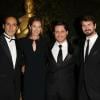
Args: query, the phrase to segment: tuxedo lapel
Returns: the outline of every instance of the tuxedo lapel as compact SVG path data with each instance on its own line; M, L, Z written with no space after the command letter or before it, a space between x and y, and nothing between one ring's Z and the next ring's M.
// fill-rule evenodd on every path
M50 54L50 59L54 64L58 64L57 63L51 51L50 52L49 56Z
M99 50L97 49L100 45L100 38L98 37L95 43L91 49L89 56L89 57L95 53L95 50Z
M84 43L81 47L80 58L81 62L85 62L84 55Z
M57 63L51 51L50 50L49 58L49 62L50 60L53 64L53 65L57 66L58 69L60 67ZM66 64L68 64L70 60L72 57L72 56L69 52L68 54L65 58L61 65L62 67Z
M84 57L84 49L85 39L83 39L80 44L79 57L80 59L79 60L81 64L83 64L85 60Z
M72 49L69 43L68 45L68 53L64 60L62 64L63 66L63 63L69 62L69 61L72 56L71 54L70 54L72 50L70 49ZM50 48L50 53L49 53L51 61L55 64L57 65L57 63L53 55L51 50L52 48ZM53 47L54 43L52 46Z
M6 55L7 55L9 61L13 66L11 54L9 48L5 39L3 35L1 35L0 38L0 42L1 46L4 50Z
M16 68L18 60L18 55L19 51L18 50L17 41L15 39L16 51L16 59L15 68Z
M18 63L19 62L22 62L18 60L20 60L20 57L21 55L19 47L18 42L19 41L15 40L16 48L16 58L15 69Z
M69 53L65 58L63 62L63 63L67 62L65 63L69 63L69 61L72 57L71 53L70 55Z

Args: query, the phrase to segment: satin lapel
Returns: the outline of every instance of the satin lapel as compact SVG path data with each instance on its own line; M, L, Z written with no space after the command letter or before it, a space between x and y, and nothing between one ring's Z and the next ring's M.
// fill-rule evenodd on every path
M81 62L83 62L83 64L85 60L84 59L84 43L81 47L80 58Z
M49 47L49 55L48 56L50 57L48 57L53 64L57 64L57 62L56 62L51 50L52 50L53 47L55 42L52 42Z
M90 57L95 51L95 49L96 51L99 46L100 48L100 37L98 37L95 43L91 49L89 56Z
M63 62L64 62L68 63L69 61L72 57L71 53L70 55L69 53L65 58Z
M18 64L19 56L19 50L17 40L15 40L16 48L16 60L15 69L17 65Z
M53 55L51 51L50 52L50 60L55 64L57 64Z
M78 58L79 62L79 63L83 64L81 63L84 63L84 49L85 39L83 39L80 41L79 48L79 53L78 51L79 55L79 60Z
M0 37L0 43L2 46L2 47L4 50L10 62L12 63L12 60L9 48L5 39L3 35L1 36Z
M72 49L71 45L69 41L67 41L68 43L68 53L63 62L64 65L66 63L67 64L72 57L71 52L72 54Z

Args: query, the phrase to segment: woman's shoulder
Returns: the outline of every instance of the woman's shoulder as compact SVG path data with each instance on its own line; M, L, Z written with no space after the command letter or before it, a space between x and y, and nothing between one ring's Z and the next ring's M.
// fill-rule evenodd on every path
M20 45L25 46L31 43L31 39L26 38L23 38L19 39L19 41Z
M19 40L20 42L24 42L31 41L31 39L24 37L26 38L20 38Z
M45 34L46 35L42 35L40 39L41 41L47 44L48 44L50 40L48 36Z

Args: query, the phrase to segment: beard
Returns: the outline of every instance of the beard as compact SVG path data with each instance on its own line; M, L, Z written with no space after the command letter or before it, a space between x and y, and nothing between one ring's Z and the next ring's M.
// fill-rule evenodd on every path
M94 34L95 32L95 30L93 30L87 29L89 30L85 30L84 32L86 36L90 36Z

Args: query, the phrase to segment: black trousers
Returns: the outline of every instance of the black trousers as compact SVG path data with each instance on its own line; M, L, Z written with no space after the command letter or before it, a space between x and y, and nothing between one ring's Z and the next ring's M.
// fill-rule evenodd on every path
M57 84L54 85L49 85L47 89L47 99L45 100L76 100L76 96L74 95L74 91L72 92L70 92L70 90L65 89L67 90L63 90L60 86L59 88ZM68 94L68 90L69 92ZM66 91L67 91L67 92L66 92Z
M85 86L83 84L81 92L79 93L78 100L90 100L90 99L86 90Z

